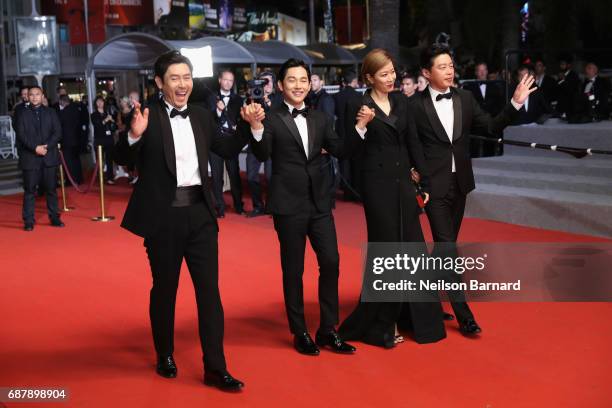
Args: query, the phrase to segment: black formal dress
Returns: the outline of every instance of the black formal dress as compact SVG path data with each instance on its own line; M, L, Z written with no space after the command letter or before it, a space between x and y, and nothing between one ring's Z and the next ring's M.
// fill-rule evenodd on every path
M238 134L228 137L222 137L218 134L215 122L210 111L191 105L187 118L175 115L174 121L187 121L193 133L184 130L179 134L174 134L168 109L162 101L153 101L150 106L148 127L140 139L130 147L127 143L118 143L117 149L139 167L139 179L130 198L121 226L144 239L153 277L153 285L150 296L150 316L156 353L162 357L173 353L174 311L181 264L185 258L194 286L198 311L199 331L204 358L205 370L225 370L225 359L223 350L224 316L218 286L218 228L207 172L209 156L211 151L223 157L234 157L248 141L248 136L244 137ZM177 166L175 139L188 138L193 134L198 166L195 174L199 174L200 184L178 186L177 173L184 174L185 167ZM181 154L194 154L191 148Z
M281 106L273 107L267 114L261 141L251 140L251 149L260 162L272 158L272 175L269 193L269 209L272 214L280 245L285 305L291 333L297 335L308 332L304 315L303 284L305 245L308 238L316 254L319 266L319 282L320 332L324 334L333 330L338 322L338 293L339 257L334 219L332 214L331 179L326 160L321 153L321 148L337 156L343 155L343 145L333 130L332 121L327 114L314 110L309 111L305 119L300 115L294 119L284 102ZM306 124L305 134L301 135L296 120ZM303 142L302 135L307 139L307 143Z
M410 109L415 121L419 138L423 146L425 161L422 173L429 180L431 195L426 210L434 241L444 243L456 243L463 217L467 194L475 188L475 184L470 155L470 134L499 137L505 127L511 123L518 115L518 110L509 103L494 119L481 109L470 91L450 87L451 99L442 98L434 103L448 103L452 105L449 117L440 117L432 99L431 88L429 87L416 97L409 100ZM452 307L460 323L474 318L461 292L449 292ZM437 251L438 256L456 256L454 245L443 244L435 247L434 252L440 248L445 252ZM445 124L453 130L450 136L445 129ZM452 273L448 279L458 278L458 274ZM453 173L453 162L455 169Z
M238 154L230 159L225 159L211 152L210 158L212 181L213 194L216 202L217 213L222 216L225 211L225 203L223 197L223 185L224 163L227 169L229 178L232 197L235 210L239 213L243 213L242 190L242 184L240 176L239 158ZM239 95L232 93L226 96L219 93L211 95L208 102L211 110L216 121L220 134L226 136L230 136L235 132L235 128L240 118L240 110L243 103L242 99ZM217 103L221 99L225 105L224 109L219 115L217 111Z
M346 135L352 154L362 158L362 196L367 226L368 242L401 242L422 243L425 250L424 239L419 220L420 209L416 200L416 191L409 172L412 167L420 169L425 166L422 149L416 133L412 116L408 109L408 99L400 93L389 94L391 109L388 117L375 103L367 92L363 97L351 100L347 108ZM442 319L442 309L439 302L373 303L360 302L355 310L340 326L339 333L347 340L353 339L388 348L394 346L395 326L412 330L416 342L423 343L435 342L446 337ZM363 104L375 108L376 116L368 125L364 141L355 129L355 117Z
M46 193L46 199L48 215L52 221L60 218L57 197L57 170L60 162L59 153L57 145L61 138L62 133L59 119L55 110L44 106L33 107L29 105L20 111L17 118L16 139L19 157L19 167L22 171L24 192L22 216L25 224L34 224L34 218L36 187L41 185ZM38 145L47 145L47 153L44 157L37 155L35 151Z

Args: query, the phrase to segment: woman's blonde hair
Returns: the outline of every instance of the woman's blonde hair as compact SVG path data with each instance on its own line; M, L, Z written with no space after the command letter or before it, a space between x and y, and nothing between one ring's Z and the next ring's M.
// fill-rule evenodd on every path
M367 75L374 76L377 71L378 71L390 62L393 62L393 59L389 52L381 48L377 48L369 52L365 57L362 64L361 73L362 79L366 85L371 86L371 82L367 80Z

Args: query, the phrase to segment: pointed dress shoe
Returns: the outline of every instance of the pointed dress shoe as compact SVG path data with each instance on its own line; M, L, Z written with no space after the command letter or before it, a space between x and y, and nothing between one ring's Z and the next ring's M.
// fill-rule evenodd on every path
M307 355L318 356L320 352L319 348L317 346L313 341L310 335L306 331L305 333L294 335L294 347L299 353Z
M443 320L446 321L453 321L455 319L454 315L449 313L443 312Z
M244 387L244 383L230 375L227 371L205 371L204 376L204 384L210 386L216 387L222 391L231 392L238 392Z
M474 336L482 332L481 328L480 327L476 322L474 319L465 319L460 325L459 329L461 333L465 336Z
M24 226L24 231L33 231L34 227L34 224L32 223L26 223Z
M356 352L356 348L348 343L344 342L340 337L336 331L332 331L326 334L317 332L316 337L316 343L319 347L324 348L329 348L331 351L342 354L352 354Z
M61 220L60 218L55 218L50 221L51 222L51 226L56 227L65 227L65 225Z
M177 375L177 367L172 355L167 356L158 356L158 359L156 368L156 372L161 376L167 378L175 378Z

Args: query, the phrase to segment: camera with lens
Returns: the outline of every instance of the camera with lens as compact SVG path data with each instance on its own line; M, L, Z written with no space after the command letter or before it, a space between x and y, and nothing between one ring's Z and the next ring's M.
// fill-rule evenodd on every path
M262 79L254 79L247 82L248 86L248 90L249 98L255 101L264 99L264 87L268 82L267 77Z

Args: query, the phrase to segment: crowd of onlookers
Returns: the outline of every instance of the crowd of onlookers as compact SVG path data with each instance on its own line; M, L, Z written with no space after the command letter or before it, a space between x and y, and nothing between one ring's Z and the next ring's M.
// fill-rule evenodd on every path
M560 60L557 74L550 75L543 60L537 59L531 64L521 65L515 72L491 71L486 62L476 62L463 70L461 78L456 78L456 86L470 90L481 107L492 116L498 114L507 102L506 88L514 89L516 83L525 75L532 74L538 89L529 96L514 124L541 123L551 117L558 117L570 123L581 123L610 119L610 84L607 78L601 77L597 63L586 62L581 76L575 71L570 59ZM93 129L93 147L102 146L105 182L113 185L117 179L125 177L133 184L138 180L136 164L126 162L113 154L114 146L119 140L127 138L134 102L141 102L140 93L133 91L118 99L111 94L105 97L97 95L93 103L93 111L89 112L86 94L79 102L71 100L65 87L61 86L56 89L56 102L50 105L57 113L62 131L61 146L68 170L77 185L83 182L81 155L88 152L90 125ZM266 110L283 102L275 87L275 75L273 71L263 71L256 78L237 87L234 72L229 69L220 69L214 89L207 89L192 96L190 103L199 104L212 112L217 121L219 132L231 133L236 129L241 105L250 101L260 102ZM272 176L270 161L261 164L247 148L246 155L246 173L248 186L252 201L252 210L245 214L238 156L228 161L211 154L209 170L219 218L225 216L225 203L223 199L224 174L227 170L235 212L252 217L266 214L266 209L260 173L262 166L268 183ZM340 137L344 136L344 112L347 102L364 89L356 72L345 70L338 87L326 87L323 73L313 72L311 80L311 90L306 101L309 108L324 111L335 124L336 130ZM358 177L354 169L360 165L352 160L339 161L329 156L329 171L335 174L335 185L329 189L342 188L345 200L359 200ZM396 83L398 91L410 98L427 88L427 80L418 73L400 69ZM499 147L495 144L473 141L472 156L488 156L498 154ZM20 100L13 108L14 120L28 104L28 87L20 89ZM43 92L43 106L50 106Z

